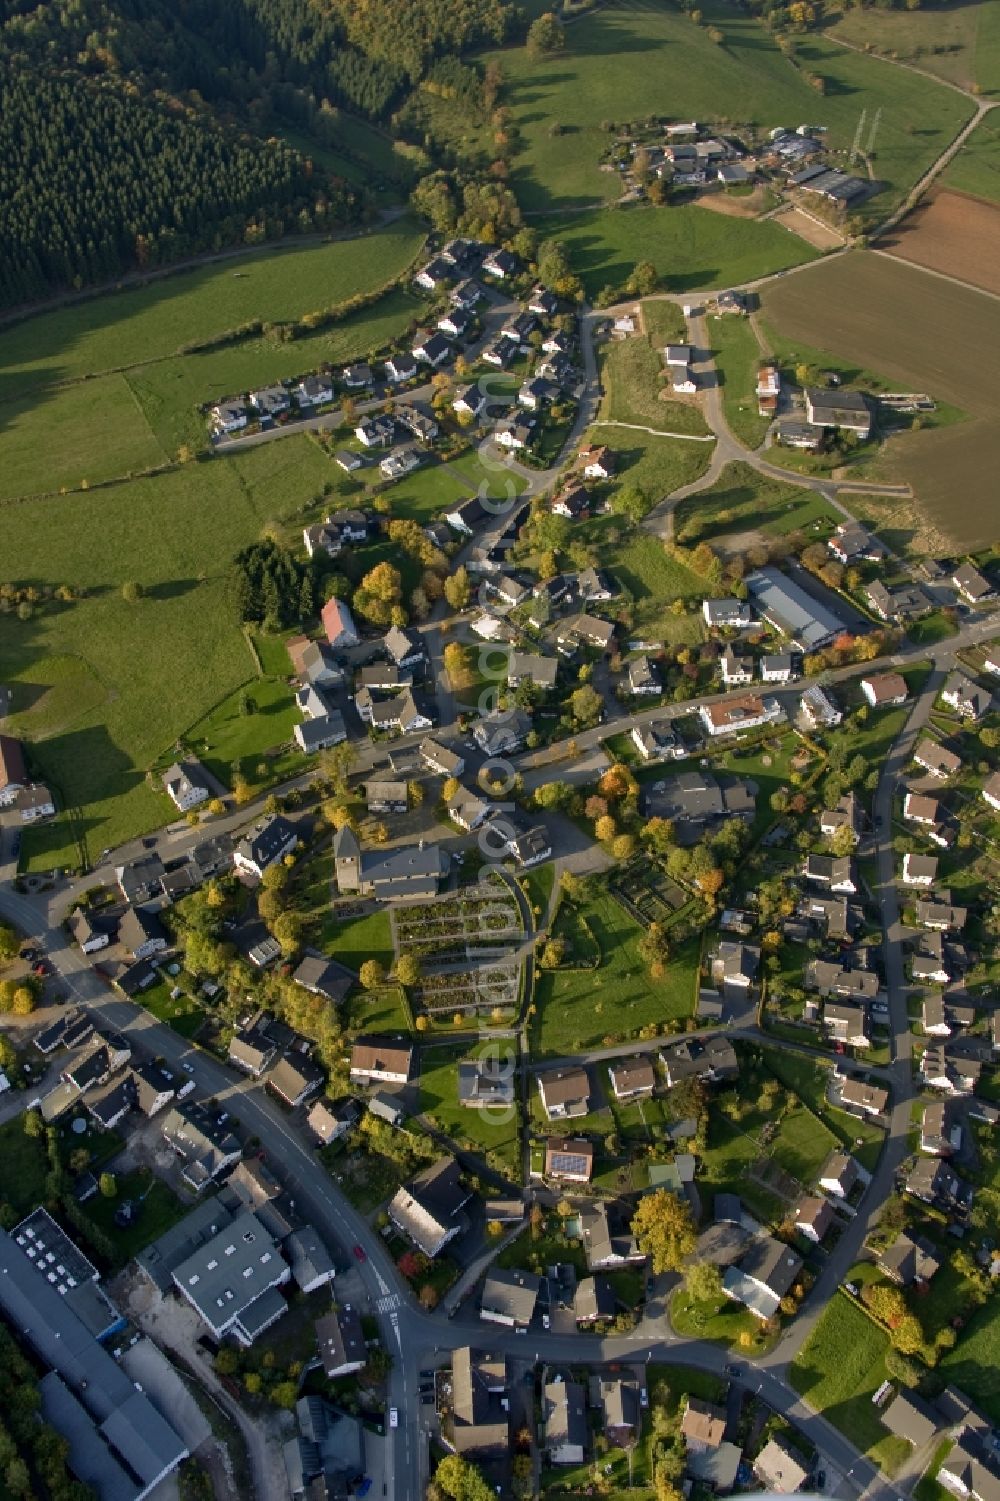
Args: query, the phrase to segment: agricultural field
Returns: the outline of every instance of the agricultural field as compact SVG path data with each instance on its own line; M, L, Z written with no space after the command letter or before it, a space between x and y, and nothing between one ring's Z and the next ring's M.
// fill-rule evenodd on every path
M189 344L200 343L254 320L277 323L297 320L311 310L332 306L378 287L400 275L418 255L424 235L412 220L404 219L365 235L363 249L354 238L310 247L268 248L227 261L179 273L28 319L5 329L1 359L3 373L23 396L63 382L141 365L182 352Z
M575 271L580 277L589 300L606 288L618 289L640 262L652 262L666 289L676 293L696 289L708 290L746 282L814 259L816 252L791 232L771 223L724 216L689 203L663 207L641 204L547 218L537 224L540 233L563 242Z
M909 1443L887 1433L870 1398L886 1378L885 1356L889 1346L888 1336L845 1293L837 1292L827 1305L819 1322L790 1367L790 1384L888 1475L894 1474L911 1454Z
M497 54L508 80L505 101L511 107L524 147L514 162L514 185L524 208L533 213L562 211L618 195L618 175L600 171L600 158L611 142L610 123L668 113L675 118L752 123L762 129L776 122L816 119L818 98L806 75L819 74L826 82L821 112L833 149L849 148L862 107L884 106L878 145L878 169L888 188L873 202L882 214L934 159L972 112L970 103L934 81L853 52L813 33L796 39L796 62L784 57L765 27L734 5L713 1L700 8L704 25L694 25L679 8L652 6L643 0L625 0L574 21L563 56L535 60L518 48ZM713 42L707 32L712 25L724 33L724 46ZM628 257L630 265L646 256L636 253ZM681 275L695 270L682 260Z
M660 344L637 334L623 340L610 342L604 346L601 357L602 379L606 394L600 415L607 420L643 424L663 432L705 435L709 432L700 407L695 401L672 400Z
M916 496L911 525L918 539L922 528L951 539L951 546L972 548L994 541L1000 528L997 491L990 478L1000 462L1000 436L995 423L995 392L1000 382L1000 305L974 291L950 284L888 257L860 251L806 270L762 292L764 315L782 338L833 351L864 369L876 369L905 390L923 390L970 415L970 420L908 434L889 443L893 465L899 477L912 483ZM915 305L921 308L920 319L912 317Z
M962 6L939 5L912 10L869 7L845 10L826 31L833 38L910 64L934 76L968 90L977 86L986 97L1000 90L1000 17L990 0L973 0Z
M989 203L956 192L938 191L928 195L890 235L881 238L879 246L905 262L949 275L994 294L1000 293L1000 203ZM997 142L993 140L991 162L996 160ZM996 185L1000 188L999 172Z
M685 1020L693 1011L698 961L698 944L694 940L676 948L662 980L654 983L636 946L643 930L603 888L591 883L577 909L563 900L555 932L569 939L572 956L561 969L537 973L534 1005L537 1012L532 1024L532 1051L539 1056L560 1056L599 1046L606 1036L629 1038L648 1025L661 1029L668 1023ZM572 962L589 967L569 968ZM596 968L588 965L599 955Z
M750 537L757 533L772 537L809 528L826 535L842 517L821 495L771 478L739 462L725 466L714 486L681 500L677 505L675 519L678 540L689 547L704 539L710 542L736 535L741 551Z
M45 529L36 524L36 502L0 507L0 577L69 585L82 596L71 604L46 604L27 622L9 614L0 618L0 679L13 685L15 698L10 730L28 739L36 772L55 787L70 813L25 832L24 851L32 868L78 863L83 848L91 854L162 822L170 805L143 777L188 731L257 674L255 664L226 600L224 573L236 550L258 537L264 524L312 503L334 466L308 438L297 437L221 462L196 463L152 478L45 501ZM260 689L262 714L245 719L239 731L279 744L290 728L269 719L277 701L264 684ZM125 603L120 590L127 579L143 584L145 595L135 604Z

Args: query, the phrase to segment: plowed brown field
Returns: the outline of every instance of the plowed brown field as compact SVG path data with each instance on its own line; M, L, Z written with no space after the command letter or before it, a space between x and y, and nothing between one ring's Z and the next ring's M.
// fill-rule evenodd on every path
M899 227L879 241L878 248L913 264L946 274L988 291L1000 294L1000 206L960 193L945 190L932 195L906 218Z

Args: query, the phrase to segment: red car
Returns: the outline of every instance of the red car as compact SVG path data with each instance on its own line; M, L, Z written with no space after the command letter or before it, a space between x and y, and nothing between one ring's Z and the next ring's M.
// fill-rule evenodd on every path
M363 1248L359 1243L353 1246L353 1253L355 1257L359 1262L364 1263L367 1259L366 1254Z
M33 971L36 976L43 976L48 973L48 966L45 961L38 961L33 967Z

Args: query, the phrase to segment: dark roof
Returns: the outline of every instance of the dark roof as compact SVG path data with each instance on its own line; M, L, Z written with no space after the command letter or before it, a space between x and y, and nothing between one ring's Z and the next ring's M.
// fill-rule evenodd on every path
M309 949L292 975L292 980L314 993L318 993L335 1002L343 1001L356 981L355 973L338 962Z

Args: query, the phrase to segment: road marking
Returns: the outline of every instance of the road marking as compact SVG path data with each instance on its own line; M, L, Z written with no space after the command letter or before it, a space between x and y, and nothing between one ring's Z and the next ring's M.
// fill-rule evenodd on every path
M401 1299L399 1293L391 1293L386 1296L382 1297L377 1300L376 1306L379 1313L385 1314L397 1309L401 1306ZM398 1319L394 1317L392 1321L398 1327Z
M390 1292L390 1288L381 1275L376 1270L376 1279L378 1283L380 1292L384 1295L388 1294Z

